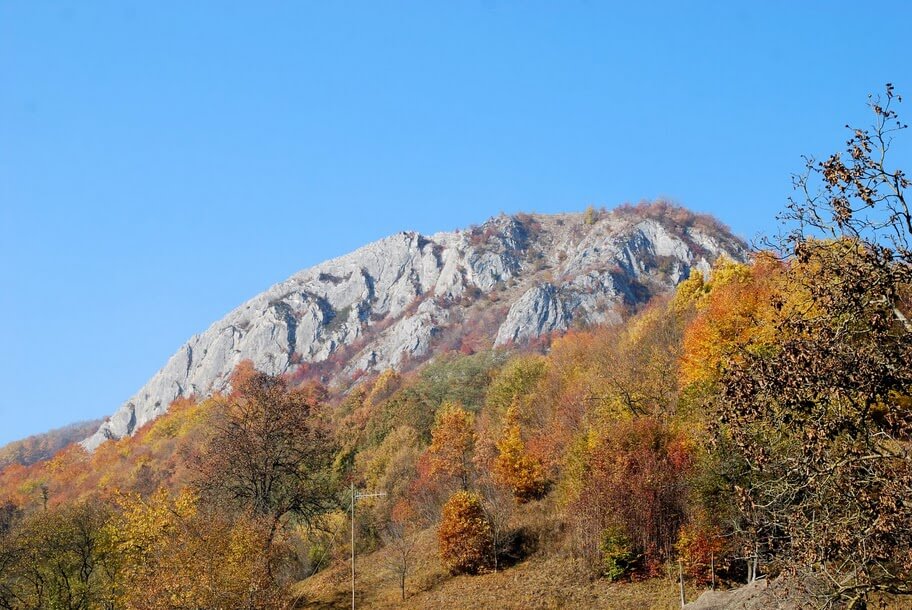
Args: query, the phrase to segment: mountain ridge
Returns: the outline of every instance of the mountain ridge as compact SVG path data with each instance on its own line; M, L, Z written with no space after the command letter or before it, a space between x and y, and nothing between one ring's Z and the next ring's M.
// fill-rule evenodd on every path
M0 471L9 466L15 464L26 466L49 459L59 451L72 443L82 440L102 424L104 420L96 419L76 422L10 442L0 447Z
M624 309L638 306L656 294L670 289L695 269L708 273L715 258L724 255L739 261L746 257L747 246L718 221L663 202L581 213L499 215L468 229L424 235L413 231L400 232L301 271L259 293L189 339L146 384L81 444L90 452L107 439L124 437L165 412L174 399L191 395L203 396L226 388L231 371L241 360L251 360L256 368L271 374L290 373L303 366L323 367L323 381L329 383L388 368L399 368L444 346L457 347L470 340L500 346L526 342L544 334L582 325L619 322Z

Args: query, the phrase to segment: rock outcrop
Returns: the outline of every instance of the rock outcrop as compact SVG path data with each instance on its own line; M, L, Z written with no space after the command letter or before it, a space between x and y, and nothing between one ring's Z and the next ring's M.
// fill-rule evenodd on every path
M498 216L472 229L425 236L414 232L401 232L299 273L256 296L184 344L150 380L82 444L91 451L107 439L124 437L166 411L173 399L190 395L202 396L227 388L230 373L241 360L249 359L260 370L273 374L289 373L301 365L325 366L324 381L330 382L368 371L400 367L428 356L436 349L456 348L466 336L487 337L489 345L510 345L578 324L609 323L620 320L623 310L641 304L653 295L668 290L695 269L707 272L720 254L742 260L746 252L744 244L712 220L661 204L586 215L582 214Z
M684 610L797 610L824 607L826 600L821 582L811 578L785 580L781 577L771 581L766 578L732 589L705 591L694 601L684 606Z

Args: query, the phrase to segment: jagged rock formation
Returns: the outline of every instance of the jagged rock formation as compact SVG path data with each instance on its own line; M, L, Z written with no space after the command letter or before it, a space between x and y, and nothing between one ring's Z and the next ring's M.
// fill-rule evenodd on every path
M708 272L713 260L722 254L741 260L746 252L744 244L716 222L664 204L616 210L610 213L498 216L472 229L425 236L412 232L399 233L299 273L261 293L191 339L83 445L90 451L107 439L125 436L165 412L174 399L191 394L200 396L226 388L231 371L241 360L250 359L258 369L273 374L290 372L300 365L324 366L326 382L349 377L361 371L401 367L431 354L433 350L457 347L467 336L487 337L487 343L499 346L523 342L543 334L582 325L620 321L622 311L674 286L695 268Z

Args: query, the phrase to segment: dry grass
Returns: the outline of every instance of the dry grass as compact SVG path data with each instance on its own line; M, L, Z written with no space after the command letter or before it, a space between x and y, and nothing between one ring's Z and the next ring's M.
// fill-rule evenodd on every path
M497 573L478 576L450 576L436 556L436 540L432 529L420 533L416 548L416 564L407 581L408 599L402 603L397 581L389 567L390 555L385 549L357 558L357 606L361 608L430 608L465 609L488 608L509 609L608 608L620 610L668 610L679 608L678 588L674 580L656 579L635 583L608 583L602 580L591 580L575 560L567 557L548 557L538 554L516 565ZM350 564L341 561L295 587L299 608L347 608L351 605ZM688 597L696 598L696 592L691 591Z

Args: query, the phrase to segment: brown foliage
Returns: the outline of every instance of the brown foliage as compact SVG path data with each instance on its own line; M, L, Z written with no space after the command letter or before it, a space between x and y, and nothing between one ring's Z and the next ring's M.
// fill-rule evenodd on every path
M661 564L670 557L679 529L686 519L688 494L686 477L693 462L687 439L653 418L640 418L619 422L600 437L592 440L581 489L569 507L582 549L594 565L600 565L604 551L601 545L608 533L614 540L624 540L637 566L648 574L657 574Z
M450 571L455 574L461 573L478 574L488 570L493 566L494 556L492 529L484 510L482 498L476 493L465 491L458 491L452 495L444 506L438 530L438 545L441 559Z
M875 253L847 240L828 244L807 242L800 250L789 274L810 292L811 304L804 315L790 313L776 325L777 340L772 350L744 354L729 363L721 379L720 417L725 426L719 433L729 435L751 470L747 481L741 483L739 500L755 539L767 553L793 568L819 566L830 576L837 595L854 598L885 587L894 592L904 591L912 572L912 506L898 498L912 498L912 415L908 393L912 383L912 336L893 312L899 305L890 267Z
M270 542L283 517L293 516L311 525L320 514L334 504L328 472L333 453L331 444L315 413L318 405L312 388L291 389L283 379L256 372L238 384L219 417L214 421L214 433L206 451L199 462L199 473L195 484L208 498L271 520Z
M909 394L912 383L912 331L907 294L912 280L912 218L903 191L910 185L903 171L886 166L893 135L904 128L891 106L900 99L888 84L885 99L871 98L875 120L871 129L854 129L844 156L836 153L820 164L808 159L807 172L795 179L801 199L793 200L782 218L793 229L779 244L789 258L788 282L807 296L805 308L779 307L779 318L767 326L775 339L766 350L741 350L724 365L719 404L722 423L717 437L722 444L730 439L748 468L735 491L753 542L787 570L816 572L830 588L829 602L862 608L874 591L912 596L912 415Z

